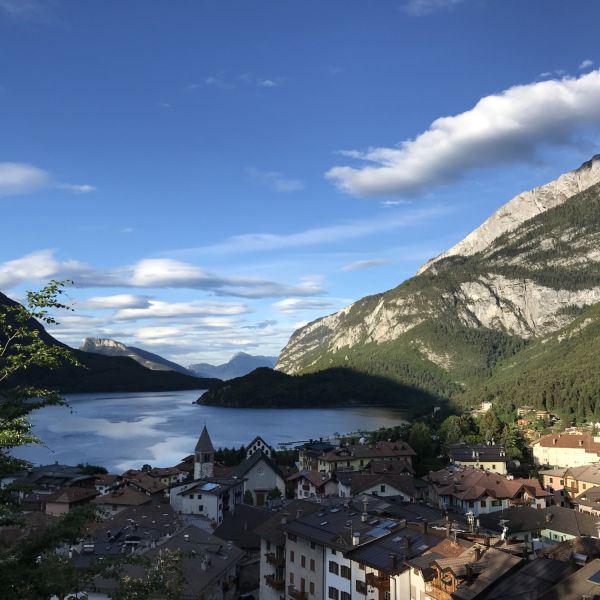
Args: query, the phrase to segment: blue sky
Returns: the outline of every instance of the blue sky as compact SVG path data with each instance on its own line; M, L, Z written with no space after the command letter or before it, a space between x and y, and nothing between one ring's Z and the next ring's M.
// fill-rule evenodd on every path
M276 355L298 325L334 311L363 296L389 289L413 274L421 263L454 244L512 196L578 166L599 150L600 90L599 3L592 0L449 0L157 1L0 0L0 197L3 241L0 257L0 289L15 298L55 277L76 281L69 293L75 309L52 333L75 347L85 336L110 337L160 353L183 363L227 360L236 350Z

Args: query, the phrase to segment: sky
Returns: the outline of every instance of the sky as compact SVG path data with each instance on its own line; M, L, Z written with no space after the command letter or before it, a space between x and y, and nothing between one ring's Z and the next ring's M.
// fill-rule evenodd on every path
M226 361L238 351L276 356L296 328L362 297L390 289L412 276L423 262L455 244L513 196L571 170L600 151L600 3L594 0L261 0L0 0L0 290L16 299L54 279L74 281L66 291L72 308L51 331L57 338L77 348L85 337L111 338L152 351L183 364Z

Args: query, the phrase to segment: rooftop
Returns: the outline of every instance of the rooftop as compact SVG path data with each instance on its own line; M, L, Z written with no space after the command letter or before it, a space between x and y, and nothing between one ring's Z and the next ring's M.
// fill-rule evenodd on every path
M504 446L498 445L476 444L468 444L464 443L452 444L449 448L449 453L450 457L453 462L470 462L474 461L483 462L493 462L504 463L508 462Z
M201 434L195 448L195 452L208 453L214 453L215 450L206 426L204 426L202 430Z
M271 511L271 517L255 528L255 533L264 539L276 545L283 545L285 542L285 536L281 528L284 517L288 522L301 516L315 512L321 511L322 507L318 504L305 500L295 500L285 505L281 510L274 513Z
M586 597L594 600L600 596L600 559L595 559L585 566L568 577L564 578L555 586L540 596L538 600L580 600Z

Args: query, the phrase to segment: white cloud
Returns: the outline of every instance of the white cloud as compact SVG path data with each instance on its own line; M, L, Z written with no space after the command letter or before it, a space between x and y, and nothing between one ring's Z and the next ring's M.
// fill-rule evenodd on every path
M49 173L39 168L26 163L6 162L0 162L0 196L14 196L26 194L50 188L54 188L63 189L77 193L85 193L95 190L93 186L57 182L53 181Z
M413 225L421 221L437 217L448 212L449 208L445 207L431 207L407 212L401 212L390 213L370 219L365 219L310 229L285 235L281 234L259 233L234 236L221 243L201 248L189 249L182 252L213 252L226 254L276 250L322 244L327 244L364 237Z
M288 193L298 191L304 189L304 183L300 180L287 178L279 172L275 171L263 171L253 168L246 168L244 171L249 177L270 188L277 192Z
M584 70L590 68L594 65L594 61L590 59L585 59L580 63L579 68L580 70Z
M426 16L440 10L443 10L451 8L462 2L464 0L407 0L402 7L403 11L412 16L419 17Z
M269 88L273 88L278 86L278 84L272 80L270 79L265 79L261 80L258 80L258 85L262 87Z
M455 116L443 117L433 122L427 131L394 147L371 148L365 152L350 151L348 155L372 164L363 167L335 166L326 175L343 191L366 197L386 195L415 196L426 192L436 186L457 180L473 169L492 166L499 163L520 160L532 161L539 157L539 152L547 146L573 143L574 135L581 126L600 123L600 69L574 79L550 80L512 87L500 94L484 97L470 110Z
M205 79L205 83L210 86L225 90L229 90L234 88L235 86L231 83L220 77L214 76L210 76ZM194 83L191 87L193 88Z
M40 0L0 0L0 17L4 15L9 18L16 21L25 21L49 24L54 23L60 23L60 20L53 10L54 3L44 2Z
M273 309L279 312L289 314L307 310L329 310L334 308L337 306L328 300L311 298L287 298L271 304Z
M118 294L112 295L91 297L76 303L76 308L96 310L127 309L137 309L139 310L148 308L151 304L151 298L147 296L128 294Z
M44 282L51 278L65 280L72 280L78 288L118 287L131 288L182 288L202 290L221 296L228 296L252 298L298 295L304 296L324 293L320 282L310 279L303 280L299 284L291 285L258 278L238 278L215 275L195 265L167 258L143 259L132 265L120 267L107 271L96 270L87 264L74 260L59 261L55 258L53 250L43 250L0 264L0 289L12 288L25 282Z
M249 310L245 304L237 303L221 303L205 301L177 302L172 303L156 300L151 300L143 306L124 307L115 314L114 318L118 320L132 320L152 318L182 318L212 315L240 315L248 312Z
M386 259L372 259L368 260L357 261L346 265L340 268L343 271L351 271L367 269L384 265L390 263L390 261Z

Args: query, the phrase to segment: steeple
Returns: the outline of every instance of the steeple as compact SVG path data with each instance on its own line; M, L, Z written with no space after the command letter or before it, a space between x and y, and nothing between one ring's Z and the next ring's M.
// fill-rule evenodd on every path
M201 479L213 476L214 468L214 454L215 450L206 426L205 424L195 448L194 461L194 479Z

